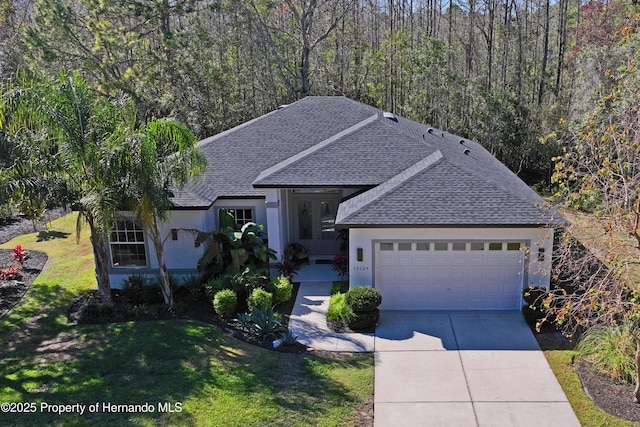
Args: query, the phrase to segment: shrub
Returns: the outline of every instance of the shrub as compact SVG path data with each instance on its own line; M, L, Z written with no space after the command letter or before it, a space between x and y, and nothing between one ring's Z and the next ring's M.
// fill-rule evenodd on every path
M260 268L249 266L243 270L234 274L232 274L229 280L231 288L235 291L239 298L244 299L253 292L254 289L267 287L268 279L266 272Z
M221 317L227 318L232 316L235 312L237 304L237 296L235 292L228 289L218 291L215 295L213 302L215 312Z
M209 280L204 286L205 294L209 299L213 299L218 292L222 290L231 288L230 280L231 276L227 275L223 275L215 279Z
M284 332L282 332L280 338L282 340L282 344L286 346L291 346L296 344L297 342L297 338L292 332L288 331Z
M297 270L299 269L299 265L292 260L286 259L281 262L276 263L275 267L278 272L279 276L285 277L292 282L294 276L297 274Z
M349 282L347 281L334 281L332 282L331 291L331 295L333 295L339 293L346 293L349 289Z
M258 288L253 291L249 297L246 304L250 307L265 308L271 307L272 303L272 299L273 295L262 288Z
M140 304L144 302L146 298L147 290L146 288L150 288L148 279L145 275L141 274L132 274L127 277L123 282L122 294L127 297L127 298L131 304Z
M330 300L330 304L327 313L327 319L330 321L343 321L347 322L353 316L353 312L350 306L346 304L345 299L346 295L342 293L338 293L331 296Z
M250 314L241 315L240 314L236 320L247 332L253 336L264 340L268 338L273 338L283 329L281 319L278 313L275 313L271 307L256 307L254 306Z
M608 326L599 326L589 329L582 337L577 348L583 357L590 362L598 369L616 378L629 383L633 383L635 378L635 368L634 357L636 350L636 345L634 336L634 332L631 326L623 325L612 325Z
M197 275L193 274L186 277L182 280L182 285L189 293L193 299L197 299L202 293L204 288L201 277Z
M0 269L0 280L18 280L22 278L22 275L20 266L13 266L13 265L4 269Z
M27 259L28 259L29 255L29 251L25 249L22 245L18 244L19 245L16 245L12 251L11 258L15 261L17 262L21 269L24 268L24 264Z
M368 330L373 329L376 325L379 319L379 309L375 308L373 311L359 312L354 312L353 316L347 320L347 324L350 329L355 330Z
M281 276L271 281L268 288L273 295L273 303L282 303L290 300L292 295L293 286L288 278Z
M382 302L382 296L378 290L374 288L366 286L360 286L350 289L346 294L345 301L351 308L355 312L366 312L375 310Z
M339 276L342 281L348 274L349 264L347 255L342 254L336 254L332 262L332 270L336 272Z

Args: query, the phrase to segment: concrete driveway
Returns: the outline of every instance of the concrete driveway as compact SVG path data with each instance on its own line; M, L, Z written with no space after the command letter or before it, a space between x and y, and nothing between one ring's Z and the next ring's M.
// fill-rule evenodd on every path
M416 312L398 311L383 311L375 335L375 379L374 418L376 427L427 426L516 426L520 427L548 425L559 426L581 426L530 330L519 312L489 311Z

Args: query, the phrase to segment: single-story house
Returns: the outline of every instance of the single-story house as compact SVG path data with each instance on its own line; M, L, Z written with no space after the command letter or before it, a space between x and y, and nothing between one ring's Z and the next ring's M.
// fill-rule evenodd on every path
M349 284L375 286L383 295L382 309L520 309L522 289L529 285L549 287L554 227L563 221L538 195L479 144L343 97L308 97L199 142L200 148L209 161L205 174L174 194L170 219L165 225L167 266L173 274L193 273L203 248L194 248L193 239L175 230L193 228L208 231L215 229L219 208L231 210L240 224L250 221L265 225L269 246L281 256L288 243L302 243L314 257L339 253L338 229L345 228L349 231ZM115 286L132 272L152 272L157 267L152 245L132 221L121 220L116 224L110 245L112 254L111 277Z

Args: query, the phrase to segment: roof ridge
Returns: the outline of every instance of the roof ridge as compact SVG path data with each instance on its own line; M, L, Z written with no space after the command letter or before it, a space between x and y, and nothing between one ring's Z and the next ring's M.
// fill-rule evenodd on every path
M424 171L444 158L441 150L436 150L435 152L415 163L404 170L375 187L341 203L336 216L336 224L346 220L353 215L396 189L418 174Z
M362 128L379 119L379 114L377 111L375 114L363 120L308 148L295 154L288 158L262 171L253 182L254 186L262 180L295 163L316 152L338 140Z

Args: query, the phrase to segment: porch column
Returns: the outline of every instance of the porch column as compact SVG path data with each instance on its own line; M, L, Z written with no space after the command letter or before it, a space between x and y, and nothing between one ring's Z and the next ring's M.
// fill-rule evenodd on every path
M283 255L282 236L282 231L280 210L281 204L279 198L279 189L266 189L266 198L265 202L266 206L268 245L271 249L277 252L278 260L282 260Z

